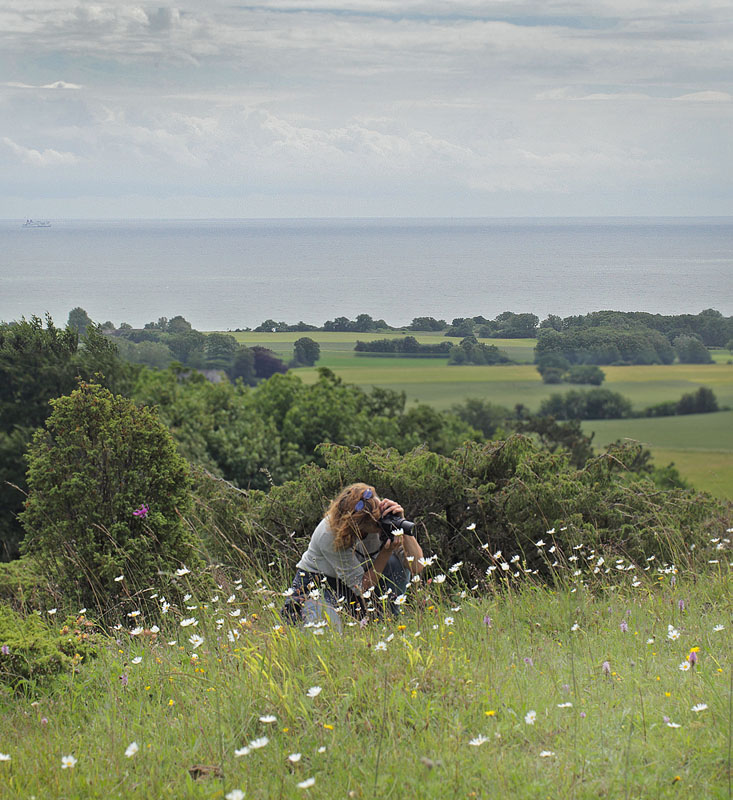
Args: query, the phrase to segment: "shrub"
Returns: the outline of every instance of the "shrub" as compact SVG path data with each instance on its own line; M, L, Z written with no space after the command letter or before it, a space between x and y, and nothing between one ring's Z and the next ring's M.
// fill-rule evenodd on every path
M55 589L41 571L38 564L31 558L26 556L7 563L0 563L0 603L5 603L19 609L29 608L46 608L55 604L57 596Z
M168 574L183 563L191 566L198 562L192 534L182 519L190 504L188 465L177 452L170 434L151 409L137 407L134 403L95 384L82 383L72 394L52 401L53 410L44 430L37 431L29 452L29 497L20 518L27 532L23 550L36 556L45 566L46 573L57 575L61 589L88 606L106 607L119 592L121 584L114 579L121 574L143 586L160 583L159 571Z
M586 384L600 386L605 379L605 373L597 365L573 365L568 370L564 377L565 382L573 384Z
M285 571L293 569L331 498L344 486L360 479L374 485L380 495L396 499L405 507L406 516L418 522L418 535L425 552L437 554L443 570L458 560L465 562L464 576L473 581L483 576L493 552L526 553L527 567L547 574L546 565L533 544L552 530L559 558L573 555L573 546L581 542L599 552L623 554L640 562L652 555L673 562L698 556L701 569L707 566L710 535L729 525L730 509L706 495L680 489L662 491L651 479L629 473L643 450L639 444L614 446L579 469L572 468L563 452L550 453L519 434L503 441L486 444L468 443L448 458L419 448L404 455L372 446L354 452L344 446L324 445L321 449L326 467L304 467L299 479L264 492L241 492L203 477L197 490L201 523L218 537L221 555L237 553L264 566L275 560Z
M13 690L33 689L45 685L56 676L71 670L78 670L82 663L96 656L99 636L91 622L82 615L67 618L59 629L51 628L37 614L23 617L7 606L0 606L0 684Z

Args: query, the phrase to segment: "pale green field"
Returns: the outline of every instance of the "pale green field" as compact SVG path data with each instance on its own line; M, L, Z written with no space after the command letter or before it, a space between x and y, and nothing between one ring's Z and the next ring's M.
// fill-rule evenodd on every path
M512 409L519 402L535 412L551 394L581 387L544 385L532 362L534 340L481 340L498 347L521 364L504 366L448 366L446 359L421 359L357 356L352 348L356 340L403 337L407 332L386 334L310 333L246 333L234 334L240 342L265 345L289 359L292 354L292 343L302 336L310 336L320 343L322 356L317 365L330 368L346 381L367 389L374 386L405 392L409 403L422 402L443 410L470 397L481 398ZM633 438L648 444L660 465L674 461L680 471L696 488L708 490L718 496L733 498L733 411L713 415L590 422L584 424L584 429L596 431L594 443L599 447L620 438ZM733 362L733 356L726 350L712 351L715 363L710 365L679 365L604 367L606 378L603 386L626 396L637 410L666 401L674 401L704 385L712 389L722 407L733 407ZM297 369L296 374L309 385L318 379L318 367ZM415 336L422 344L445 340L440 334L420 333Z

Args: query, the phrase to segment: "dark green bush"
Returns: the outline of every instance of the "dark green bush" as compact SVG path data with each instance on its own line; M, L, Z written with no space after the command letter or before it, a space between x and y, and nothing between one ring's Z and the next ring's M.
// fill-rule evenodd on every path
M652 555L672 562L691 557L690 545L706 566L710 537L729 527L730 511L709 496L685 490L661 490L651 479L629 473L642 448L638 445L615 446L580 469L572 468L565 453L548 453L526 437L517 435L505 441L486 444L469 443L447 458L420 448L404 455L372 446L355 451L335 445L322 446L326 467L306 466L299 479L264 492L241 492L201 475L196 487L198 524L209 532L211 546L220 558L230 558L233 553L264 568L274 560L287 572L294 567L330 500L343 486L360 479L374 485L380 495L396 499L404 506L407 516L418 522L418 535L425 551L437 554L443 571L455 561L464 561L464 575L472 581L482 576L491 559L489 554L501 549L505 554L526 553L528 568L547 569L534 544L552 528L558 554L573 555L572 547L581 542L601 552L626 554L640 562Z
M0 564L0 603L5 603L17 609L38 608L46 608L55 604L59 596L57 588L50 583L47 577L43 575L39 564L30 557L26 556L10 562Z
M30 690L47 685L54 677L72 670L78 670L83 663L96 656L101 637L92 624L84 615L68 617L59 628L51 627L37 614L23 617L8 606L0 605L0 685L16 691Z
M163 584L176 568L184 564L192 567L201 563L195 551L195 538L183 518L190 505L188 466L177 450L170 434L151 408L138 408L131 400L113 394L99 385L83 383L72 394L52 401L53 410L44 430L37 432L29 452L29 497L21 519L27 533L22 546L43 564L45 573L55 575L64 594L88 607L107 608L119 594L122 585L114 577L126 574L125 590Z

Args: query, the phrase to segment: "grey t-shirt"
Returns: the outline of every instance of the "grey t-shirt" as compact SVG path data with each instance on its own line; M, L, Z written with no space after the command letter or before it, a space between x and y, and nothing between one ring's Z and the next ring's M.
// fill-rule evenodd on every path
M362 540L356 542L354 546L338 550L334 545L334 535L325 517L315 529L311 537L308 548L296 566L296 568L336 578L349 587L358 595L362 595L362 578L381 546L378 533L370 534Z

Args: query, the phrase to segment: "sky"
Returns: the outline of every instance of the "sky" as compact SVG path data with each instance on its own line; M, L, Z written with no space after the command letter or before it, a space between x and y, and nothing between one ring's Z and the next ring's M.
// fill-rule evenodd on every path
M733 21L729 0L354 0L273 0L239 5L213 0L166 5L122 1L4 0L0 9L0 218L478 217L573 216L725 216L733 214Z

